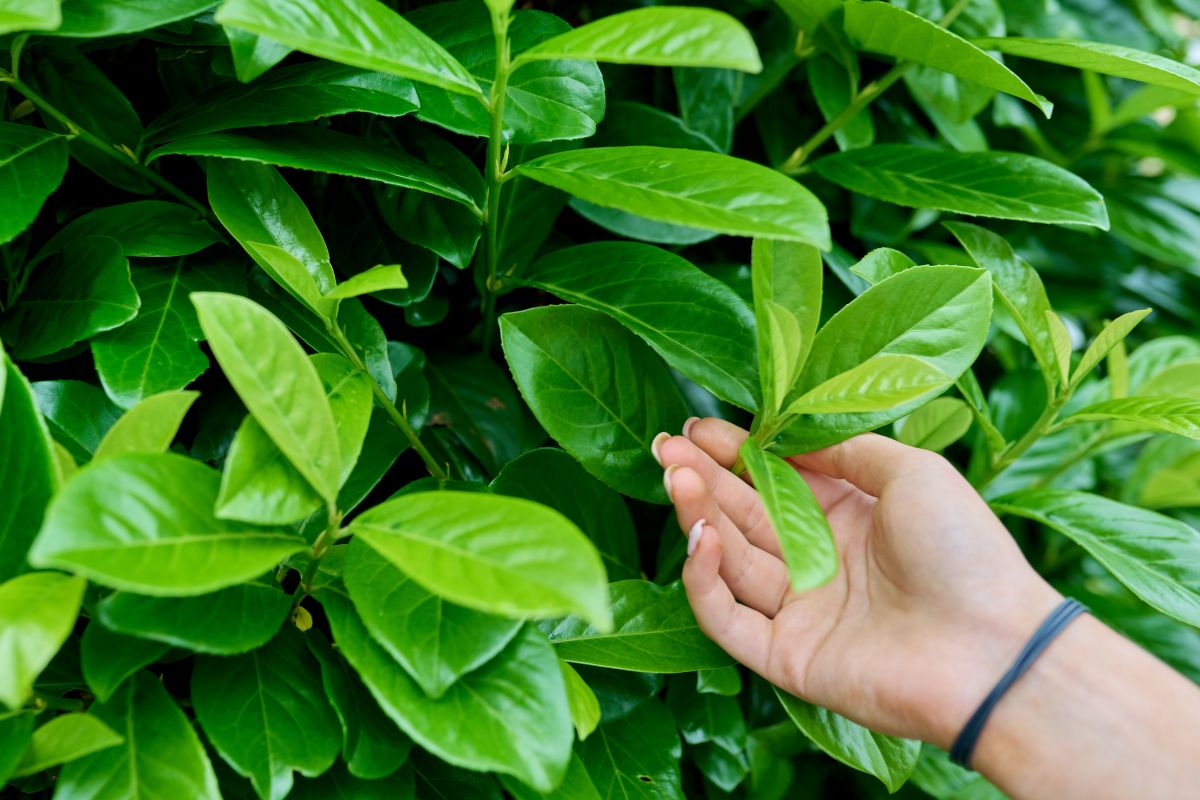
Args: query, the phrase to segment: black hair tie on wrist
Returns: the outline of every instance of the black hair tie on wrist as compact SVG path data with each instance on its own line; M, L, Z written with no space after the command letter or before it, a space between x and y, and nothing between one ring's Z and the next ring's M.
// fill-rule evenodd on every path
M955 740L949 752L950 760L961 766L969 768L969 764L974 748L991 713L1007 691L1029 668L1055 637L1076 617L1087 611L1086 607L1075 599L1067 598L1052 611L1030 638L1012 665L985 698L969 719Z

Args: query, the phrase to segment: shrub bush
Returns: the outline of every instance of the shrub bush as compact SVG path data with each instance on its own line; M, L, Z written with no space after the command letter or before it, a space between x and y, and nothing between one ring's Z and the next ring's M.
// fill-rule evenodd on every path
M678 580L685 545L669 513L650 439L694 414L724 416L753 429L740 463L762 490L797 588L823 583L838 567L826 521L785 457L877 428L952 458L1005 519L1041 573L1195 680L1200 670L1200 466L1200 344L1194 334L1200 270L1200 72L1183 65L1195 0L955 1L731 0L718 9L564 2L514 10L511 0L387 4L373 0L66 0L0 1L0 242L5 356L0 413L0 777L14 793L67 798L402 797L622 798L875 796L910 782L937 799L998 793L930 747L885 737L782 694L734 664L697 629Z

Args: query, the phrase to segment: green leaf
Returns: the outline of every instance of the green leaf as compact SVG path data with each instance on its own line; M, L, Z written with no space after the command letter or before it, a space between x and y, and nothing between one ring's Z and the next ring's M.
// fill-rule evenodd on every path
M175 437L184 416L198 397L199 392L162 392L146 398L128 411L110 428L100 443L94 455L95 461L114 456L133 453L165 453Z
M914 356L883 354L872 358L845 372L831 378L811 389L788 406L785 413L794 414L858 413L883 411L926 395L931 391L944 388L953 380L928 362Z
M91 384L80 381L65 380L61 381L41 381L30 385L38 408L45 419L45 423L57 443L65 447L75 460L81 462L89 460L105 433L121 415L121 409L110 401L101 390Z
M803 373L792 395L798 395L879 355L904 355L920 358L947 376L943 389L970 367L982 348L989 329L992 296L991 283L987 271L957 266L926 266L907 269L867 290L835 314L817 334ZM774 450L784 455L811 450L886 424L913 411L941 390L936 388L921 397L879 412L833 414L799 417L785 428Z
M1054 353L1054 358L1057 369L1057 382L1064 387L1068 385L1071 366L1071 354L1073 350L1071 335L1060 315L1053 311L1046 311L1045 315Z
M89 713L124 736L123 743L73 761L64 768L57 782L56 792L66 797L87 797L96 800L124 800L154 797L185 797L197 800L219 800L220 796L215 775L202 745L186 716L170 697L160 680L143 670L120 689L109 701L93 705Z
M613 626L609 629L599 628L576 616L541 623L541 627L555 647L557 654L565 661L626 670L661 673L689 672L728 665L731 659L699 629L686 598L682 584L678 582L662 587L644 580L627 580L611 584Z
M0 714L0 781L7 782L10 775L23 755L31 737L35 716L32 712L19 711Z
M73 627L78 614L86 583L82 578L47 572L38 572L16 577L0 585L0 659L0 702L12 709L18 708L26 701L35 680L62 646Z
M578 746L579 755L600 797L607 800L684 800L679 767L682 750L673 720L661 702L652 698L623 718L601 724L589 738Z
M606 315L579 306L563 305L531 309L501 316L500 325L504 353L521 393L547 432L588 471L622 493L653 502L666 502L660 467L650 451L650 441L660 431L676 428L686 416L685 405L666 367L648 346Z
M203 330L224 373L256 420L295 467L327 502L335 503L339 485L340 459L336 426L317 371L287 329L279 320L253 301L234 295L204 292L191 294Z
M19 0L15 3L6 3L0 10L0 35L23 30L53 30L61 24L60 0ZM4 778L0 772L0 779Z
M1118 77L1190 93L1194 95L1200 94L1200 70L1155 54L1119 45L1099 42L1015 37L990 37L972 40L978 47L1007 54Z
M428 591L375 551L364 541L354 540L348 548L343 575L346 587L363 623L377 642L399 663L430 697L437 699L443 696L453 683L496 656L517 634L523 623L457 606Z
M397 75L464 94L482 97L479 87L464 67L439 45L381 2L371 0L226 0L218 10L215 20L220 24L262 35L287 46L322 58L358 67Z
M1194 528L1179 520L1089 493L1059 489L1030 489L1003 497L992 504L998 513L1008 513L1034 520L1063 534L1082 547L1143 601L1167 615L1195 627L1200 626L1200 541Z
M852 102L856 88L853 82L855 75L832 56L818 55L808 62L807 76L815 99L823 117L828 121L837 118ZM843 123L833 133L839 149L843 151L866 147L874 143L875 127L870 107L865 107Z
M247 161L359 178L427 193L473 207L474 199L445 175L392 146L324 128L305 126L290 126L266 131L252 128L238 131L207 134L180 139L153 151L146 159L151 161L166 155L210 156L215 158Z
M0 374L0 470L4 478L0 507L0 583L26 570L26 555L42 522L45 510L55 492L58 483L55 458L46 424L35 403L32 387L0 348L3 370Z
M248 777L262 800L282 800L292 788L294 770L313 778L331 767L341 748L341 733L337 716L325 696L318 665L306 647L303 634L290 624L265 646L240 656L218 658L210 656L198 658L191 679L191 697L196 716L208 739L237 772Z
M500 776L500 782L514 800L602 800L577 752L573 752L564 778L558 788L549 793L538 792L507 776Z
M1116 421L1122 423L1122 428L1129 431L1158 431L1177 434L1192 439L1200 439L1200 400L1188 397L1154 396L1136 396L1104 401L1086 406L1063 419L1060 424L1071 424L1104 421Z
M967 433L973 421L973 415L967 403L957 398L941 397L933 400L901 420L897 421L896 438L904 444L939 452L954 443Z
M950 73L961 78L1025 100L1037 106L1049 119L1053 105L1035 92L1019 77L1000 62L967 40L948 30L901 7L877 0L848 0L845 5L845 32L856 49L890 56L902 61L909 61Z
M123 743L124 739L96 716L88 714L68 713L54 718L34 731L32 738L13 774L17 777L35 774L60 764L64 764L94 753L114 747Z
M132 675L144 667L155 662L169 650L168 644L151 640L141 639L113 632L94 620L86 628L81 640L81 661L82 671L88 687L100 702L107 702L119 687Z
M148 128L143 140L145 146L185 137L239 128L256 127L322 119L352 112L367 112L380 117L398 117L414 112L420 105L414 85L406 79L392 75L318 61L282 68L251 84L228 83L220 85L191 101L171 107Z
M154 200L143 200L104 207L81 215L59 230L39 251L37 261L61 251L69 245L90 236L103 236L116 240L126 257L171 257L189 255L200 251L221 240L217 232L192 209L177 203Z
M388 715L422 747L447 762L470 769L506 773L545 793L558 786L568 765L573 731L561 670L551 648L535 629L527 627L498 656L452 685L440 699L430 699L379 645L374 643L345 596L325 590L319 596L329 618L336 642Z
M737 696L741 691L743 686L741 675L736 665L724 667L697 671L697 691L701 694L716 694L724 696Z
M390 500L358 515L348 529L427 590L468 608L511 616L550 615L576 612L606 630L611 624L603 564L593 545L575 525L556 511L527 500L469 492L442 491L411 494Z
M758 381L753 362L744 357L753 347L754 316L733 290L682 258L658 247L630 242L600 242L560 249L538 260L519 281L613 317L645 341L673 367L720 398L746 409L755 410Z
M640 569L637 535L628 509L618 494L587 473L576 459L564 451L550 448L539 448L520 455L506 464L490 485L491 490L498 494L528 499L556 509L587 534L601 555L609 580L640 577Z
M336 317L338 304L335 299L325 295L326 289L319 288L315 279L308 271L304 262L285 249L268 244L253 242L242 242L245 248L258 264L307 308L323 320L332 322Z
M678 7L654 7L637 9L607 16L539 44L521 54L513 63L514 71L530 61L553 59L588 59L609 63L693 67L721 67L756 73L763 69L753 39L743 25L726 13L710 9Z
M777 456L763 450L756 440L747 439L738 453L758 491L768 518L777 535L793 588L802 591L825 584L835 576L839 562L837 548L827 519L811 490L795 467Z
M736 107L743 84L743 76L730 69L718 68L675 68L671 71L679 104L679 119L657 111L653 116L670 124L683 124L682 133L703 143L699 149L708 149L728 153L732 146ZM652 144L652 142L640 137L636 144ZM641 104L628 103L636 108Z
M574 726L579 740L584 740L593 732L599 723L601 715L599 702L594 692L568 662L559 660L567 691L568 701Z
M741 236L757 236L811 244L825 250L831 247L826 214L819 200L797 182L767 167L721 154L661 147L602 147L559 152L539 157L517 167L516 173L567 192L589 202L638 214L648 219Z
M1071 384L1077 387L1086 377L1117 345L1121 343L1144 318L1152 312L1150 308L1125 313L1106 325L1085 351L1071 379Z
M391 265L379 265L350 277L325 294L329 298L341 298L354 297L379 291L408 288L408 284L398 264Z
M298 781L289 797L293 800L416 800L416 792L413 768L405 766L384 777L377 779L362 779L351 774L345 765L338 763L318 779Z
M693 746L711 742L733 754L739 753L746 747L748 731L745 718L736 698L714 694L701 694L697 692L693 681L689 678L669 681L666 700L668 708L674 718L685 742Z
M159 0L152 4L114 4L105 0L70 0L64 4L62 24L53 32L55 36L94 38L139 32L191 17L212 7L213 0Z
M961 152L918 145L888 144L826 156L811 165L820 176L854 192L907 207L938 209L968 215L1057 224L1077 224L1109 229L1109 220L1103 197L1083 179L1052 163L1029 155L996 151L982 152Z
M0 123L0 244L10 241L33 222L47 197L58 187L66 171L68 151L67 140L59 135L24 124Z
M173 454L115 456L80 471L52 502L28 559L36 566L65 568L108 586L158 596L184 596L204 593L242 582L272 568L281 558L304 549L304 541L285 533L217 520L211 513L220 480L216 472L201 463Z
M16 304L5 317L3 327L6 340L12 342L10 351L15 358L25 360L54 354L97 333L119 327L137 314L141 302L131 281L129 263L116 240L93 235L64 248L59 265L41 265Z
M889 248L877 248L867 253L863 258L850 268L850 272L861 277L869 283L873 285L916 265L912 259L900 252Z
M193 597L151 597L125 592L115 592L98 605L100 623L113 631L199 652L220 655L241 653L263 645L274 636L291 609L291 597L273 583L252 582Z
M820 253L810 245L756 239L753 244L751 273L757 329L757 351L763 398L763 409L768 415L778 412L800 375L811 348L820 317L822 295L823 269Z
M895 792L905 783L915 768L921 748L919 741L895 738L874 732L832 712L803 701L776 688L776 694L789 716L806 736L823 751L835 759L857 770L873 775L881 780L890 792Z
M229 43L235 74L238 80L244 83L248 83L256 79L284 59L292 52L291 48L267 37L225 26L224 31Z

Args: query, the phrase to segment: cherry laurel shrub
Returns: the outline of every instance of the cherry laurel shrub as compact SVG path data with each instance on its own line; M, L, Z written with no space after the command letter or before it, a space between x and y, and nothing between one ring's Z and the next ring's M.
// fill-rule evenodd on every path
M779 692L735 664L697 628L678 580L684 551L649 443L693 414L723 416L752 428L738 464L761 490L797 590L827 582L839 566L828 525L802 479L780 459L875 429L949 456L1002 515L1036 567L1102 618L1194 679L1200 672L1200 495L1200 290L1200 73L1181 62L1196 1L729 0L725 9L576 2L312 0L0 1L0 333L5 351L0 392L0 781L12 795L70 798L772 798L873 796L994 797L999 792L931 747L882 735Z

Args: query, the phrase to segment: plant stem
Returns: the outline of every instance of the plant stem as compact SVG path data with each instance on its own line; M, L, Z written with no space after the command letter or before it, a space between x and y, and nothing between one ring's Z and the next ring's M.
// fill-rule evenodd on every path
M54 119L66 129L69 136L76 137L92 146L101 153L132 169L148 181L190 207L211 223L215 221L211 212L206 206L192 198L158 173L130 155L82 128L15 75L7 70L0 69L0 83L7 83L43 113Z
M996 459L988 470L980 478L975 487L980 492L1048 432L1069 395L1065 395L1049 401L1039 418L1022 437L1007 447Z
M505 159L503 136L503 124L507 83L511 69L509 40L507 34L510 18L507 12L493 10L491 15L495 50L495 73L488 106L490 125L485 171L486 191L486 204L483 273L481 284L483 313L482 345L485 353L490 351L494 332L497 287L496 282L499 260L499 223L501 190L504 179Z
M318 537L311 548L310 561L303 573L294 600L293 607L297 606L305 596L311 593L312 584L318 573L320 564L330 548L338 538L342 517L334 504L330 503L327 510L328 516L327 525Z

